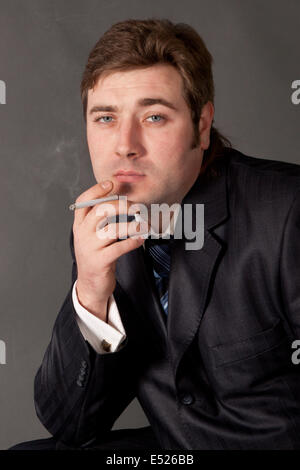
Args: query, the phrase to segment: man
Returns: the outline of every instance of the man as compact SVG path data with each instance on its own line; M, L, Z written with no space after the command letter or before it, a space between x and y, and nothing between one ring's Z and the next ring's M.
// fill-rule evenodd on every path
M300 246L300 166L246 156L233 149L214 127L214 90L210 55L198 34L189 26L155 19L125 21L114 25L100 39L89 56L81 87L90 156L97 184L79 196L77 203L116 194L128 197L128 205L118 206L119 213L129 213L133 204L180 204L184 213L186 206L204 204L204 243L202 249L186 250L187 231L181 239L173 237L179 213L173 211L170 226L157 228L162 240L156 244L135 235L141 233L138 222L111 222L102 227L110 211L102 204L76 209L71 233L72 285L54 325L53 335L35 379L35 404L39 418L52 435L51 446L86 449L95 448L232 449L300 449L299 370L291 361L293 339L300 338ZM111 431L114 422L136 396L152 426L139 430ZM99 237L110 231L117 226L115 237ZM165 269L160 271L158 260L161 256ZM117 208L118 201L110 201L111 210ZM173 235L167 244L164 233ZM127 229L129 237L121 239ZM164 291L160 296L163 277Z

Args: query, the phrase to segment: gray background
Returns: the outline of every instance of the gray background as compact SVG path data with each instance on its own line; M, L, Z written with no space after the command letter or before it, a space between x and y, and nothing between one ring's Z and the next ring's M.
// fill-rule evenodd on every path
M49 436L35 415L33 399L33 380L49 341L55 319L71 285L71 257L67 241L74 217L67 206L82 192L95 183L88 155L79 91L80 78L89 52L100 36L112 23L130 18L166 17L176 22L188 22L201 34L213 56L216 88L216 124L238 149L253 156L287 161L300 164L300 148L299 127L300 107L291 103L291 82L300 78L299 61L299 30L300 0L277 1L273 0L187 0L175 4L174 0L143 2L136 0L0 0L0 79L5 81L7 89L6 104L0 106L0 193L1 219L0 244L1 248L0 281L1 296L0 337L7 344L7 364L0 366L0 448L4 449L19 442ZM115 424L115 428L144 426L147 421L136 399Z

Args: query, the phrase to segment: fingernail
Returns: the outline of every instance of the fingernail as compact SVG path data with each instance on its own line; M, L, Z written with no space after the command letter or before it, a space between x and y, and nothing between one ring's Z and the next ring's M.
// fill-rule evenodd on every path
M101 186L105 189L108 189L111 185L112 184L110 180L105 180L107 181L101 182Z

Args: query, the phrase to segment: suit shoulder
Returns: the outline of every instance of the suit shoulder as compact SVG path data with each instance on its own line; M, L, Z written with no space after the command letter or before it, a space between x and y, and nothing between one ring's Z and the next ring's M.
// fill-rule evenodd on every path
M266 199L271 200L286 196L287 199L294 198L296 194L300 189L300 165L282 161L255 157L246 155L232 148L229 152L229 176L233 185L235 184L243 187L244 191L257 191L261 195L262 199Z
M278 176L290 176L296 178L300 182L300 165L295 163L286 162L267 158L255 157L243 154L243 153L235 149L231 149L228 151L230 158L230 164L236 166L238 165L250 171L264 172L266 176L269 174L272 176L278 174Z

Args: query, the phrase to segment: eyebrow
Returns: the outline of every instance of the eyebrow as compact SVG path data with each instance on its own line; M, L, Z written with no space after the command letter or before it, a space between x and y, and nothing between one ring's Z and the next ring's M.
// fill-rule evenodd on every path
M170 102L163 98L143 98L138 101L138 105L141 107L146 107L158 104L165 106L173 110L177 111L178 109ZM107 112L117 112L118 110L118 106L104 105L99 104L94 106L90 109L89 114L90 115L96 112L102 111Z

